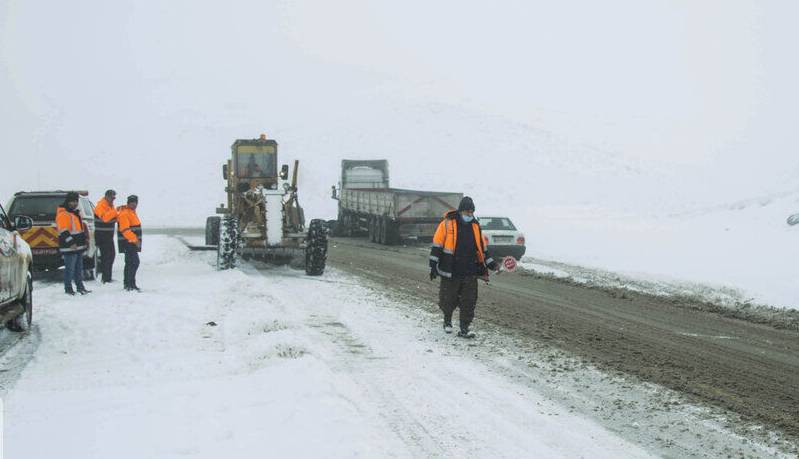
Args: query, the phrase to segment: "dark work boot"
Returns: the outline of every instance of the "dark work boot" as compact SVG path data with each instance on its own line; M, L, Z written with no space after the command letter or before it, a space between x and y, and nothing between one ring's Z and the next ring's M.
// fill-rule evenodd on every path
M451 316L452 315L448 316L445 315L444 319L443 328L446 334L447 333L452 333L453 331Z
M457 335L459 337L470 339L475 338L476 336L474 332L470 331L468 326L461 326L461 328Z

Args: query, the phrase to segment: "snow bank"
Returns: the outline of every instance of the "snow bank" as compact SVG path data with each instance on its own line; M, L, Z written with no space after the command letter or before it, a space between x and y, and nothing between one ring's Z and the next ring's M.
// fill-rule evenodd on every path
M668 284L674 289L689 284L708 291L722 291L733 301L758 303L787 308L799 308L799 285L795 260L799 259L799 228L785 224L785 216L799 206L799 191L659 216L632 217L623 215L541 212L537 213L538 223L523 228L527 236L527 254L536 258L550 259L615 272L631 278Z

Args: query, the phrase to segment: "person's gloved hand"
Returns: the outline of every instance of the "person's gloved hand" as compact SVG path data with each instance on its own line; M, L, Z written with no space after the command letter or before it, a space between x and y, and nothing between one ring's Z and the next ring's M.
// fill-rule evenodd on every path
M435 268L431 268L430 275L430 280L433 281L438 276L437 272Z

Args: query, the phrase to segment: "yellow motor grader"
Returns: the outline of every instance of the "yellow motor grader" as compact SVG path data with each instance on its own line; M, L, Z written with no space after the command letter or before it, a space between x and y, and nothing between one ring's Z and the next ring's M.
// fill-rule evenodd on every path
M321 275L325 269L327 249L327 228L324 220L314 218L306 227L303 211L298 202L297 185L299 161L294 162L293 173L289 181L289 166L284 164L278 172L278 143L262 134L259 139L236 139L231 148L233 156L223 165L222 174L226 184L227 204L223 203L216 210L217 215L208 217L205 230L206 245L217 247L217 268L223 270L235 267L239 257L280 263L298 261L303 262L307 275Z

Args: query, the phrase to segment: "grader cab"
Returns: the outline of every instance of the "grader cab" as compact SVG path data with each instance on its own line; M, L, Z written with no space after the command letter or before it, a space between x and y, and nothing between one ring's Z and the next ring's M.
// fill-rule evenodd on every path
M299 161L295 161L290 181L288 165L283 165L278 172L278 143L262 134L259 139L237 139L231 147L231 157L223 166L222 171L226 185L227 203L223 203L216 210L217 215L208 217L206 224L206 245L217 247L217 269L229 269L235 267L239 257L279 263L303 263L307 275L321 275L325 268L327 248L327 229L323 220L313 219L306 228L304 214L298 200L297 185Z

